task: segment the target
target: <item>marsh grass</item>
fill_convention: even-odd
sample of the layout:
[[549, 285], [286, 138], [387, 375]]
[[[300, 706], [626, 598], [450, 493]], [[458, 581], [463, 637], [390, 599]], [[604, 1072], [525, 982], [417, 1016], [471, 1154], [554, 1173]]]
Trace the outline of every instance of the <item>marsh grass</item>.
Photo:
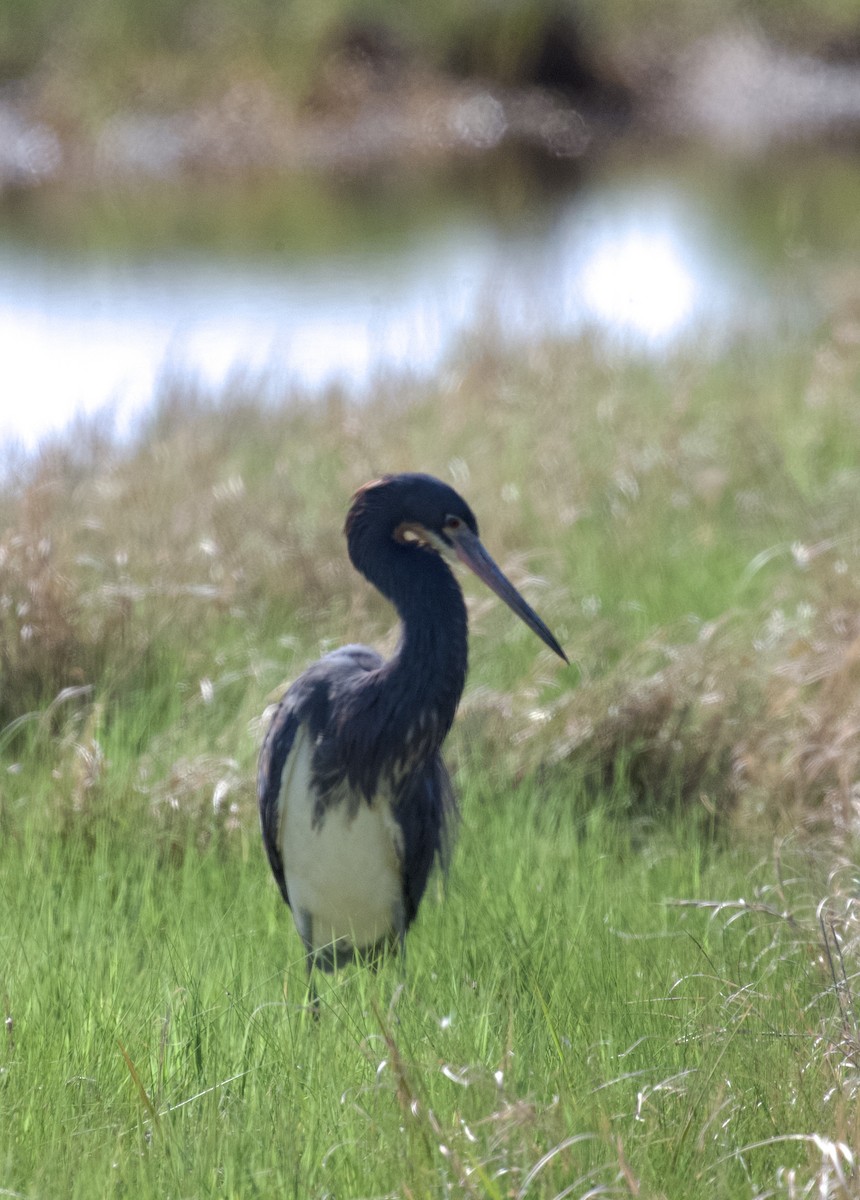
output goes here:
[[[347, 971], [321, 985], [321, 1020], [306, 1012], [301, 948], [261, 866], [256, 839], [244, 838], [166, 863], [129, 838], [82, 852], [81, 844], [24, 837], [4, 848], [3, 884], [6, 1033], [2, 1051], [2, 1185], [22, 1194], [249, 1195], [543, 1195], [789, 1196], [827, 1175], [827, 1143], [851, 1180], [846, 1148], [856, 1144], [856, 1022], [841, 1010], [810, 895], [797, 881], [775, 895], [775, 867], [740, 850], [718, 852], [681, 828], [652, 830], [645, 852], [633, 846], [627, 821], [595, 808], [570, 822], [566, 792], [500, 788], [494, 810], [472, 797], [466, 787], [464, 839], [445, 905], [431, 898], [410, 941], [406, 973], [391, 961], [378, 973]], [[856, 930], [851, 907], [833, 895], [834, 920], [847, 953]], [[829, 1184], [819, 1195], [854, 1195]], [[788, 1170], [798, 1182], [794, 1193], [783, 1183]]]
[[[174, 383], [129, 444], [76, 434], [7, 471], [0, 496], [0, 835], [0, 994], [7, 1023], [0, 1039], [0, 1188], [25, 1196], [441, 1196], [856, 1197], [858, 1126], [856, 796], [860, 739], [857, 340], [846, 313], [807, 345], [739, 346], [721, 359], [611, 365], [587, 342], [534, 344], [513, 354], [483, 338], [427, 385], [386, 382], [360, 407], [336, 394], [265, 408], [239, 390], [208, 402]], [[253, 773], [267, 708], [308, 660], [342, 640], [393, 646], [392, 613], [348, 567], [340, 531], [350, 491], [385, 469], [427, 469], [458, 485], [477, 511], [486, 543], [569, 648], [575, 667], [565, 673], [502, 609], [466, 582], [472, 622], [470, 681], [448, 749], [463, 801], [464, 829], [444, 903], [434, 890], [411, 937], [407, 966], [344, 972], [321, 987], [322, 1020], [308, 1018], [301, 949], [264, 864], [254, 812]]]

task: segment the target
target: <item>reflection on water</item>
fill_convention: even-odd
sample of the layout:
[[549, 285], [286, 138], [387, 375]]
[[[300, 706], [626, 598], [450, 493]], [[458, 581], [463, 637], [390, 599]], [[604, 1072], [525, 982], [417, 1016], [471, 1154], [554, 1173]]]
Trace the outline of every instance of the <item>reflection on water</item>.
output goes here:
[[416, 235], [410, 247], [370, 258], [356, 254], [310, 265], [273, 254], [267, 263], [186, 256], [142, 260], [41, 256], [0, 241], [0, 335], [6, 403], [0, 411], [0, 438], [16, 437], [29, 445], [75, 413], [114, 403], [121, 425], [150, 400], [162, 371], [184, 372], [216, 390], [237, 371], [259, 379], [260, 388], [276, 394], [292, 381], [315, 389], [335, 381], [360, 390], [380, 368], [424, 372], [434, 367], [463, 333], [490, 320], [510, 338], [588, 328], [614, 351], [663, 352], [685, 337], [718, 340], [730, 331], [742, 295], [746, 322], [753, 290], [741, 267], [745, 247], [732, 247], [723, 230], [712, 229], [694, 194], [677, 182], [594, 186], [559, 204], [539, 228], [504, 230], [490, 222], [461, 222], [440, 235]]
[[581, 274], [579, 291], [584, 309], [597, 323], [628, 337], [654, 343], [664, 343], [685, 331], [702, 303], [703, 279], [697, 279], [681, 242], [672, 229], [662, 230], [639, 222], [627, 228], [615, 228], [610, 224], [586, 255]]
[[548, 270], [555, 270], [564, 300], [564, 329], [590, 328], [616, 351], [661, 353], [693, 337], [701, 341], [718, 341], [738, 329], [732, 324], [741, 287], [750, 288], [743, 262], [745, 247], [736, 243], [728, 249], [698, 207], [694, 198], [679, 187], [651, 185], [632, 188], [609, 187], [593, 194], [563, 214], [557, 235], [549, 244]]

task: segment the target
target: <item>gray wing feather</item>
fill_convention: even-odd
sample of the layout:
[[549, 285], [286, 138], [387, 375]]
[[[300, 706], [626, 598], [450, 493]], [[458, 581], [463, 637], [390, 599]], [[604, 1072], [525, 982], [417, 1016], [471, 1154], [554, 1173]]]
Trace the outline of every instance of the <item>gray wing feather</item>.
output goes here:
[[287, 758], [293, 746], [300, 722], [297, 714], [289, 703], [289, 692], [281, 702], [272, 721], [261, 751], [258, 770], [257, 788], [260, 820], [263, 840], [270, 866], [284, 900], [289, 906], [289, 899], [279, 843], [281, 781]]
[[290, 905], [280, 846], [279, 832], [281, 817], [281, 785], [285, 767], [301, 725], [307, 723], [315, 737], [325, 729], [331, 710], [332, 694], [347, 678], [378, 668], [384, 661], [374, 650], [360, 645], [348, 645], [330, 653], [306, 670], [288, 689], [277, 708], [261, 749], [257, 779], [257, 790], [262, 836], [270, 866], [284, 901]]
[[403, 832], [404, 857], [403, 862], [403, 891], [407, 929], [415, 917], [435, 862], [446, 874], [456, 836], [459, 813], [449, 774], [438, 752], [421, 772], [417, 773], [410, 788], [402, 792], [394, 808], [394, 815]]

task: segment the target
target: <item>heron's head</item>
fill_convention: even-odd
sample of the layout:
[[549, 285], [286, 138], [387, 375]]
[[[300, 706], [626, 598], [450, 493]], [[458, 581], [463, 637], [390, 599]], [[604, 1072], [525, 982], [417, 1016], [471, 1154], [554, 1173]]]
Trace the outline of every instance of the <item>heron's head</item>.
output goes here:
[[345, 530], [353, 562], [361, 569], [354, 552], [359, 529], [393, 539], [397, 544], [435, 552], [451, 563], [460, 562], [469, 568], [525, 622], [554, 652], [568, 662], [565, 653], [551, 632], [496, 564], [481, 542], [476, 519], [468, 504], [453, 488], [432, 476], [412, 473], [386, 476], [365, 485], [356, 492], [346, 520]]

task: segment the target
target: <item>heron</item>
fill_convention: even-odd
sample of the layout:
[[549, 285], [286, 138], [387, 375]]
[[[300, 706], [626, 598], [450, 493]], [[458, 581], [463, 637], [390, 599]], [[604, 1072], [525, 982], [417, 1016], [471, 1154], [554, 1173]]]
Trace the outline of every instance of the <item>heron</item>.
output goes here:
[[568, 662], [560, 643], [492, 559], [480, 540], [476, 518], [467, 503], [450, 485], [423, 473], [387, 475], [362, 486], [353, 497], [344, 528], [350, 562], [396, 609], [402, 627], [396, 651], [387, 661], [368, 646], [350, 644], [325, 655], [293, 681], [276, 709], [261, 750], [258, 775], [258, 798], [263, 840], [271, 869], [303, 943], [309, 981], [315, 966], [327, 972], [355, 959], [375, 962], [390, 945], [404, 953], [406, 933], [415, 918], [434, 864], [447, 868], [458, 811], [440, 749], [454, 719], [467, 674], [467, 614], [463, 593], [448, 563], [462, 562], [499, 596], [556, 655]]

